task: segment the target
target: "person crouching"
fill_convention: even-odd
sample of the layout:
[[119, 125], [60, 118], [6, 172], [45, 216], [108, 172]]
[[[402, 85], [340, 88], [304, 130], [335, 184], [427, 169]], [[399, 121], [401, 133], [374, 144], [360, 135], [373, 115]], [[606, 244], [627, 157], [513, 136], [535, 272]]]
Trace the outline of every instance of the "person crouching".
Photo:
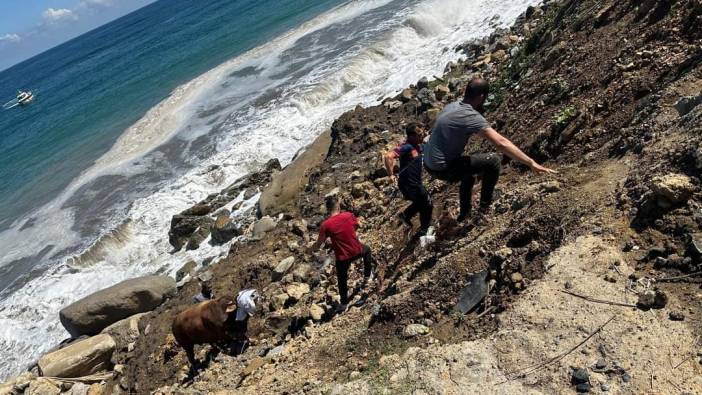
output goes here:
[[[413, 203], [397, 216], [406, 226], [412, 226], [411, 220], [418, 212], [420, 217], [420, 227], [419, 236], [425, 235], [430, 225], [433, 210], [431, 198], [422, 181], [422, 156], [423, 148], [422, 144], [426, 133], [423, 127], [415, 123], [411, 123], [405, 126], [406, 141], [386, 153], [384, 160], [387, 172], [392, 179], [397, 181], [399, 188], [405, 199]], [[394, 173], [395, 165], [398, 158], [400, 165], [398, 174]]]

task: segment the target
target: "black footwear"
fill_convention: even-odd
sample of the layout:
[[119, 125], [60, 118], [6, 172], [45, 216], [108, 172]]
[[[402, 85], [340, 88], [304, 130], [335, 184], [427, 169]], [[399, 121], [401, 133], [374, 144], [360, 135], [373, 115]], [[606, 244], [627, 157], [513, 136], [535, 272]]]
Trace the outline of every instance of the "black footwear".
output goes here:
[[397, 214], [398, 219], [405, 225], [411, 227], [412, 227], [412, 223], [411, 223], [410, 219], [405, 216], [404, 212], [400, 212], [402, 213]]
[[340, 304], [336, 306], [335, 311], [334, 309], [335, 314], [342, 314], [347, 311], [348, 307], [348, 304]]
[[462, 213], [456, 218], [457, 222], [461, 223], [463, 222], [471, 216], [471, 213], [469, 212], [467, 213]]

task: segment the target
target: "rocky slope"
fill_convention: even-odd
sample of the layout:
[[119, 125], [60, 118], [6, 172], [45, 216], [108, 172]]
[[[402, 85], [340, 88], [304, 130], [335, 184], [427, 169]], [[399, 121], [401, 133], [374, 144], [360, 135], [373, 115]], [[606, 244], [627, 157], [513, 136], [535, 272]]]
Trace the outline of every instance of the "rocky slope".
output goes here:
[[[196, 284], [186, 284], [179, 297], [166, 304], [152, 318], [152, 332], [138, 340], [135, 353], [127, 363], [127, 387], [135, 392], [190, 393], [413, 393], [503, 393], [584, 391], [626, 393], [696, 393], [702, 391], [698, 358], [702, 298], [697, 276], [668, 281], [660, 280], [700, 271], [700, 167], [700, 133], [702, 78], [701, 5], [700, 1], [565, 1], [529, 9], [512, 29], [460, 47], [466, 59], [448, 66], [442, 79], [424, 80], [373, 108], [356, 108], [335, 121], [327, 155], [321, 164], [284, 175], [308, 181], [284, 204], [267, 204], [264, 213], [278, 219], [277, 226], [259, 240], [236, 243], [228, 258], [211, 266], [217, 292], [233, 292], [246, 285], [261, 288], [266, 303], [252, 324], [253, 346], [241, 356], [218, 353], [195, 381], [184, 380], [184, 356], [172, 344], [167, 332], [170, 320], [196, 290]], [[555, 178], [536, 177], [518, 165], [506, 163], [490, 226], [456, 227], [452, 220], [458, 188], [429, 178], [440, 241], [424, 249], [393, 218], [405, 205], [383, 172], [381, 152], [401, 139], [402, 124], [415, 120], [430, 125], [442, 106], [459, 96], [467, 79], [479, 72], [493, 84], [488, 116], [495, 126], [538, 159], [560, 170]], [[361, 238], [374, 249], [383, 283], [368, 303], [341, 316], [330, 316], [337, 289], [329, 260], [304, 254], [301, 247], [312, 239], [323, 216], [323, 196], [339, 192], [345, 207], [363, 219]], [[457, 299], [472, 273], [488, 272], [489, 294], [474, 312], [464, 315], [456, 312]], [[667, 298], [665, 308], [645, 299], [656, 290]], [[475, 141], [468, 151], [490, 150], [486, 144]], [[565, 353], [594, 332], [598, 332], [571, 353]]]
[[[186, 308], [200, 288], [196, 280], [185, 281], [175, 296], [140, 320], [141, 333], [135, 343], [115, 353], [112, 362], [122, 368], [102, 389], [115, 393], [525, 393], [702, 393], [701, 343], [702, 296], [699, 273], [702, 269], [702, 144], [702, 3], [698, 0], [557, 1], [527, 10], [512, 29], [458, 47], [465, 59], [448, 65], [444, 77], [424, 80], [372, 108], [358, 108], [341, 116], [332, 126], [331, 137], [323, 136], [293, 165], [279, 172], [276, 164], [175, 217], [170, 236], [175, 248], [196, 248], [212, 231], [222, 243], [243, 232], [231, 245], [229, 256], [204, 268], [211, 276], [215, 294], [232, 294], [245, 287], [258, 287], [265, 301], [250, 324], [251, 347], [240, 356], [202, 346], [198, 358], [209, 360], [206, 367], [194, 380], [187, 377], [185, 355], [174, 343], [169, 329], [174, 315]], [[459, 97], [467, 79], [480, 73], [493, 84], [487, 118], [529, 154], [559, 171], [556, 177], [535, 176], [521, 166], [505, 161], [490, 225], [458, 226], [453, 219], [457, 202], [457, 186], [426, 178], [434, 202], [438, 241], [425, 248], [394, 217], [406, 205], [384, 172], [380, 154], [402, 138], [402, 125], [410, 121], [430, 125], [445, 104]], [[324, 217], [322, 202], [328, 193], [339, 193], [344, 207], [362, 218], [361, 239], [373, 248], [381, 281], [365, 304], [335, 317], [331, 311], [337, 300], [332, 261], [326, 255], [310, 256], [303, 252]], [[232, 224], [227, 221], [233, 200], [242, 193], [252, 197], [263, 188], [257, 223]], [[486, 276], [487, 296], [465, 315], [456, 306], [465, 286], [476, 283], [476, 277]], [[467, 151], [493, 150], [476, 139]], [[357, 265], [351, 276], [352, 285], [361, 278]]]

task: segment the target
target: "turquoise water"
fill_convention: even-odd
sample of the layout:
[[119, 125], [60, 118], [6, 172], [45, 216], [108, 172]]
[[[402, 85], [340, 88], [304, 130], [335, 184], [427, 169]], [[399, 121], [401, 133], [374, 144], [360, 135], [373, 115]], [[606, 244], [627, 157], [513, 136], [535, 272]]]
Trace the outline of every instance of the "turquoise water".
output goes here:
[[139, 120], [145, 112], [160, 102], [175, 88], [227, 60], [269, 40], [342, 2], [338, 0], [311, 1], [307, 0], [212, 0], [193, 2], [189, 0], [162, 0], [0, 73], [0, 103], [14, 98], [17, 89], [30, 89], [38, 91], [37, 100], [30, 106], [0, 112], [0, 200], [0, 231], [31, 210], [52, 200], [82, 171], [108, 150], [125, 129]]

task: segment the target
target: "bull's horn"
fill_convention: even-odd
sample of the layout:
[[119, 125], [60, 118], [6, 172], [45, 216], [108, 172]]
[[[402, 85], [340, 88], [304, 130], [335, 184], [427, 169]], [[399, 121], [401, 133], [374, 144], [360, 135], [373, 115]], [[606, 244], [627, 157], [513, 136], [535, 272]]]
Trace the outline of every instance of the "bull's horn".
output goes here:
[[229, 306], [225, 309], [226, 313], [230, 313], [235, 311], [237, 307], [236, 304], [233, 304]]

